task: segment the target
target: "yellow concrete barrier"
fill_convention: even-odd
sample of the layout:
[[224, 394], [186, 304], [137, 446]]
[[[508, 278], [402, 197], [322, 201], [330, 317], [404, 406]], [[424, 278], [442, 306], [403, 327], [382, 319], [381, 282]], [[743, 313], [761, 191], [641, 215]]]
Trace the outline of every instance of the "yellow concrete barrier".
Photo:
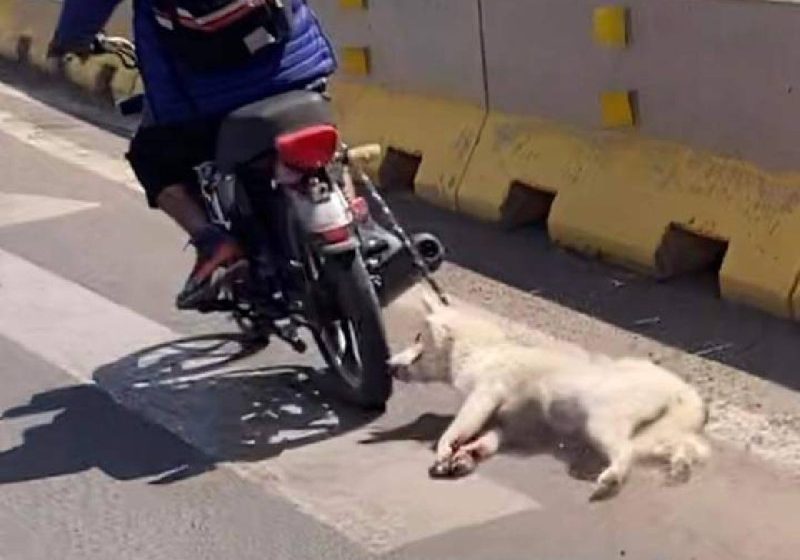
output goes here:
[[[55, 72], [55, 64], [46, 57], [47, 47], [52, 37], [60, 10], [60, 3], [42, 0], [1, 0], [0, 5], [0, 54], [12, 60], [31, 65], [47, 72]], [[108, 55], [91, 57], [85, 61], [71, 59], [64, 67], [65, 76], [75, 84], [94, 93], [111, 95], [115, 100], [129, 96], [135, 90], [138, 76], [136, 72], [124, 68], [115, 56]], [[128, 7], [122, 7], [108, 25], [108, 33], [129, 36], [130, 25]]]
[[60, 9], [60, 4], [49, 2], [25, 0], [3, 0], [0, 10], [0, 53], [7, 57], [14, 59], [24, 58], [26, 61], [45, 69], [45, 62], [47, 46], [53, 33]]
[[541, 120], [515, 115], [491, 114], [459, 191], [456, 204], [464, 212], [485, 220], [500, 221], [511, 184], [516, 181], [535, 191], [552, 193], [556, 196], [548, 220], [549, 235], [558, 243], [592, 255], [667, 277], [697, 265], [714, 265], [710, 262], [691, 262], [696, 251], [689, 245], [676, 253], [670, 246], [670, 232], [677, 229], [701, 240], [716, 242], [724, 253], [720, 274], [722, 296], [753, 305], [779, 315], [799, 317], [800, 305], [797, 283], [800, 273], [800, 174], [771, 174], [745, 162], [700, 152], [672, 143], [646, 139], [634, 133], [612, 132], [586, 132]]
[[457, 191], [479, 136], [485, 117], [483, 110], [467, 103], [411, 94], [391, 92], [380, 87], [336, 81], [332, 90], [339, 123], [345, 138], [352, 144], [373, 142], [421, 157], [421, 164], [416, 179], [416, 193], [431, 202], [451, 209], [455, 208]]

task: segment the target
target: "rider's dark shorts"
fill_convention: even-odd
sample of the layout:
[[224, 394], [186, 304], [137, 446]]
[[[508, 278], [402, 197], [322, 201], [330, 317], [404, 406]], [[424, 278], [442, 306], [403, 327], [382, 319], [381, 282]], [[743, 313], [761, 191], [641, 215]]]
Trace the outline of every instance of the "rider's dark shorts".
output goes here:
[[127, 157], [139, 181], [143, 187], [150, 207], [156, 208], [158, 196], [164, 188], [181, 182], [191, 188], [198, 188], [194, 167], [213, 158], [220, 119], [215, 118], [184, 123], [165, 125], [148, 124], [140, 127], [131, 142]]
[[[157, 208], [157, 197], [165, 187], [180, 183], [199, 191], [195, 167], [214, 158], [216, 146], [216, 140], [223, 117], [210, 117], [177, 124], [163, 125], [154, 123], [149, 109], [145, 106], [141, 125], [131, 142], [127, 157], [138, 179], [145, 191], [148, 203], [153, 208]], [[310, 83], [297, 85], [296, 89], [308, 89], [324, 93], [327, 87], [327, 78], [314, 78]]]

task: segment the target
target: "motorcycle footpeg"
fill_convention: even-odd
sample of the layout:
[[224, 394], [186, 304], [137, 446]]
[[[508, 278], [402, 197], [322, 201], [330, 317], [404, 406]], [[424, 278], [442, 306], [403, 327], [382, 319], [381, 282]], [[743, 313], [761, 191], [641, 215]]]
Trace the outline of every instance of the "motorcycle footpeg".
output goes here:
[[306, 343], [300, 336], [296, 325], [291, 321], [282, 322], [284, 321], [275, 323], [275, 332], [278, 337], [279, 338], [291, 346], [294, 351], [302, 354], [306, 352], [308, 348]]
[[294, 351], [300, 354], [303, 354], [307, 352], [308, 348], [307, 344], [302, 339], [298, 338], [293, 340], [289, 341], [290, 346], [292, 347]]

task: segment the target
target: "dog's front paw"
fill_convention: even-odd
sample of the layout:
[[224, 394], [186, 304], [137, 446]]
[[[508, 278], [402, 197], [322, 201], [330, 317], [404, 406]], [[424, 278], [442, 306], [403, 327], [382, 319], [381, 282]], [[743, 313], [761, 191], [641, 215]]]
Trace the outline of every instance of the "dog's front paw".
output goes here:
[[434, 479], [442, 479], [451, 478], [451, 461], [449, 458], [444, 460], [437, 460], [429, 469], [429, 476]]
[[595, 490], [590, 497], [590, 501], [601, 501], [615, 496], [620, 490], [622, 483], [622, 477], [618, 474], [616, 470], [612, 468], [608, 468], [597, 478]]
[[477, 468], [477, 462], [471, 454], [463, 453], [444, 460], [438, 460], [430, 467], [429, 472], [430, 477], [436, 479], [455, 479], [464, 477], [472, 473]]
[[477, 467], [477, 462], [474, 456], [470, 453], [461, 452], [454, 456], [450, 463], [451, 463], [451, 476], [454, 478], [460, 478], [468, 475], [475, 471]]

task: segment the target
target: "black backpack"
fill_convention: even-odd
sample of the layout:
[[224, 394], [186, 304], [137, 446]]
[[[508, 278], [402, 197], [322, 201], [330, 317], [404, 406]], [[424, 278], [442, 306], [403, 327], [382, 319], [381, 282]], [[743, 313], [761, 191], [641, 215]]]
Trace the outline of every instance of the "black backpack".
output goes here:
[[181, 60], [196, 71], [210, 71], [227, 69], [243, 63], [262, 51], [284, 44], [291, 34], [292, 18], [291, 0], [152, 0], [154, 15], [164, 41]]

